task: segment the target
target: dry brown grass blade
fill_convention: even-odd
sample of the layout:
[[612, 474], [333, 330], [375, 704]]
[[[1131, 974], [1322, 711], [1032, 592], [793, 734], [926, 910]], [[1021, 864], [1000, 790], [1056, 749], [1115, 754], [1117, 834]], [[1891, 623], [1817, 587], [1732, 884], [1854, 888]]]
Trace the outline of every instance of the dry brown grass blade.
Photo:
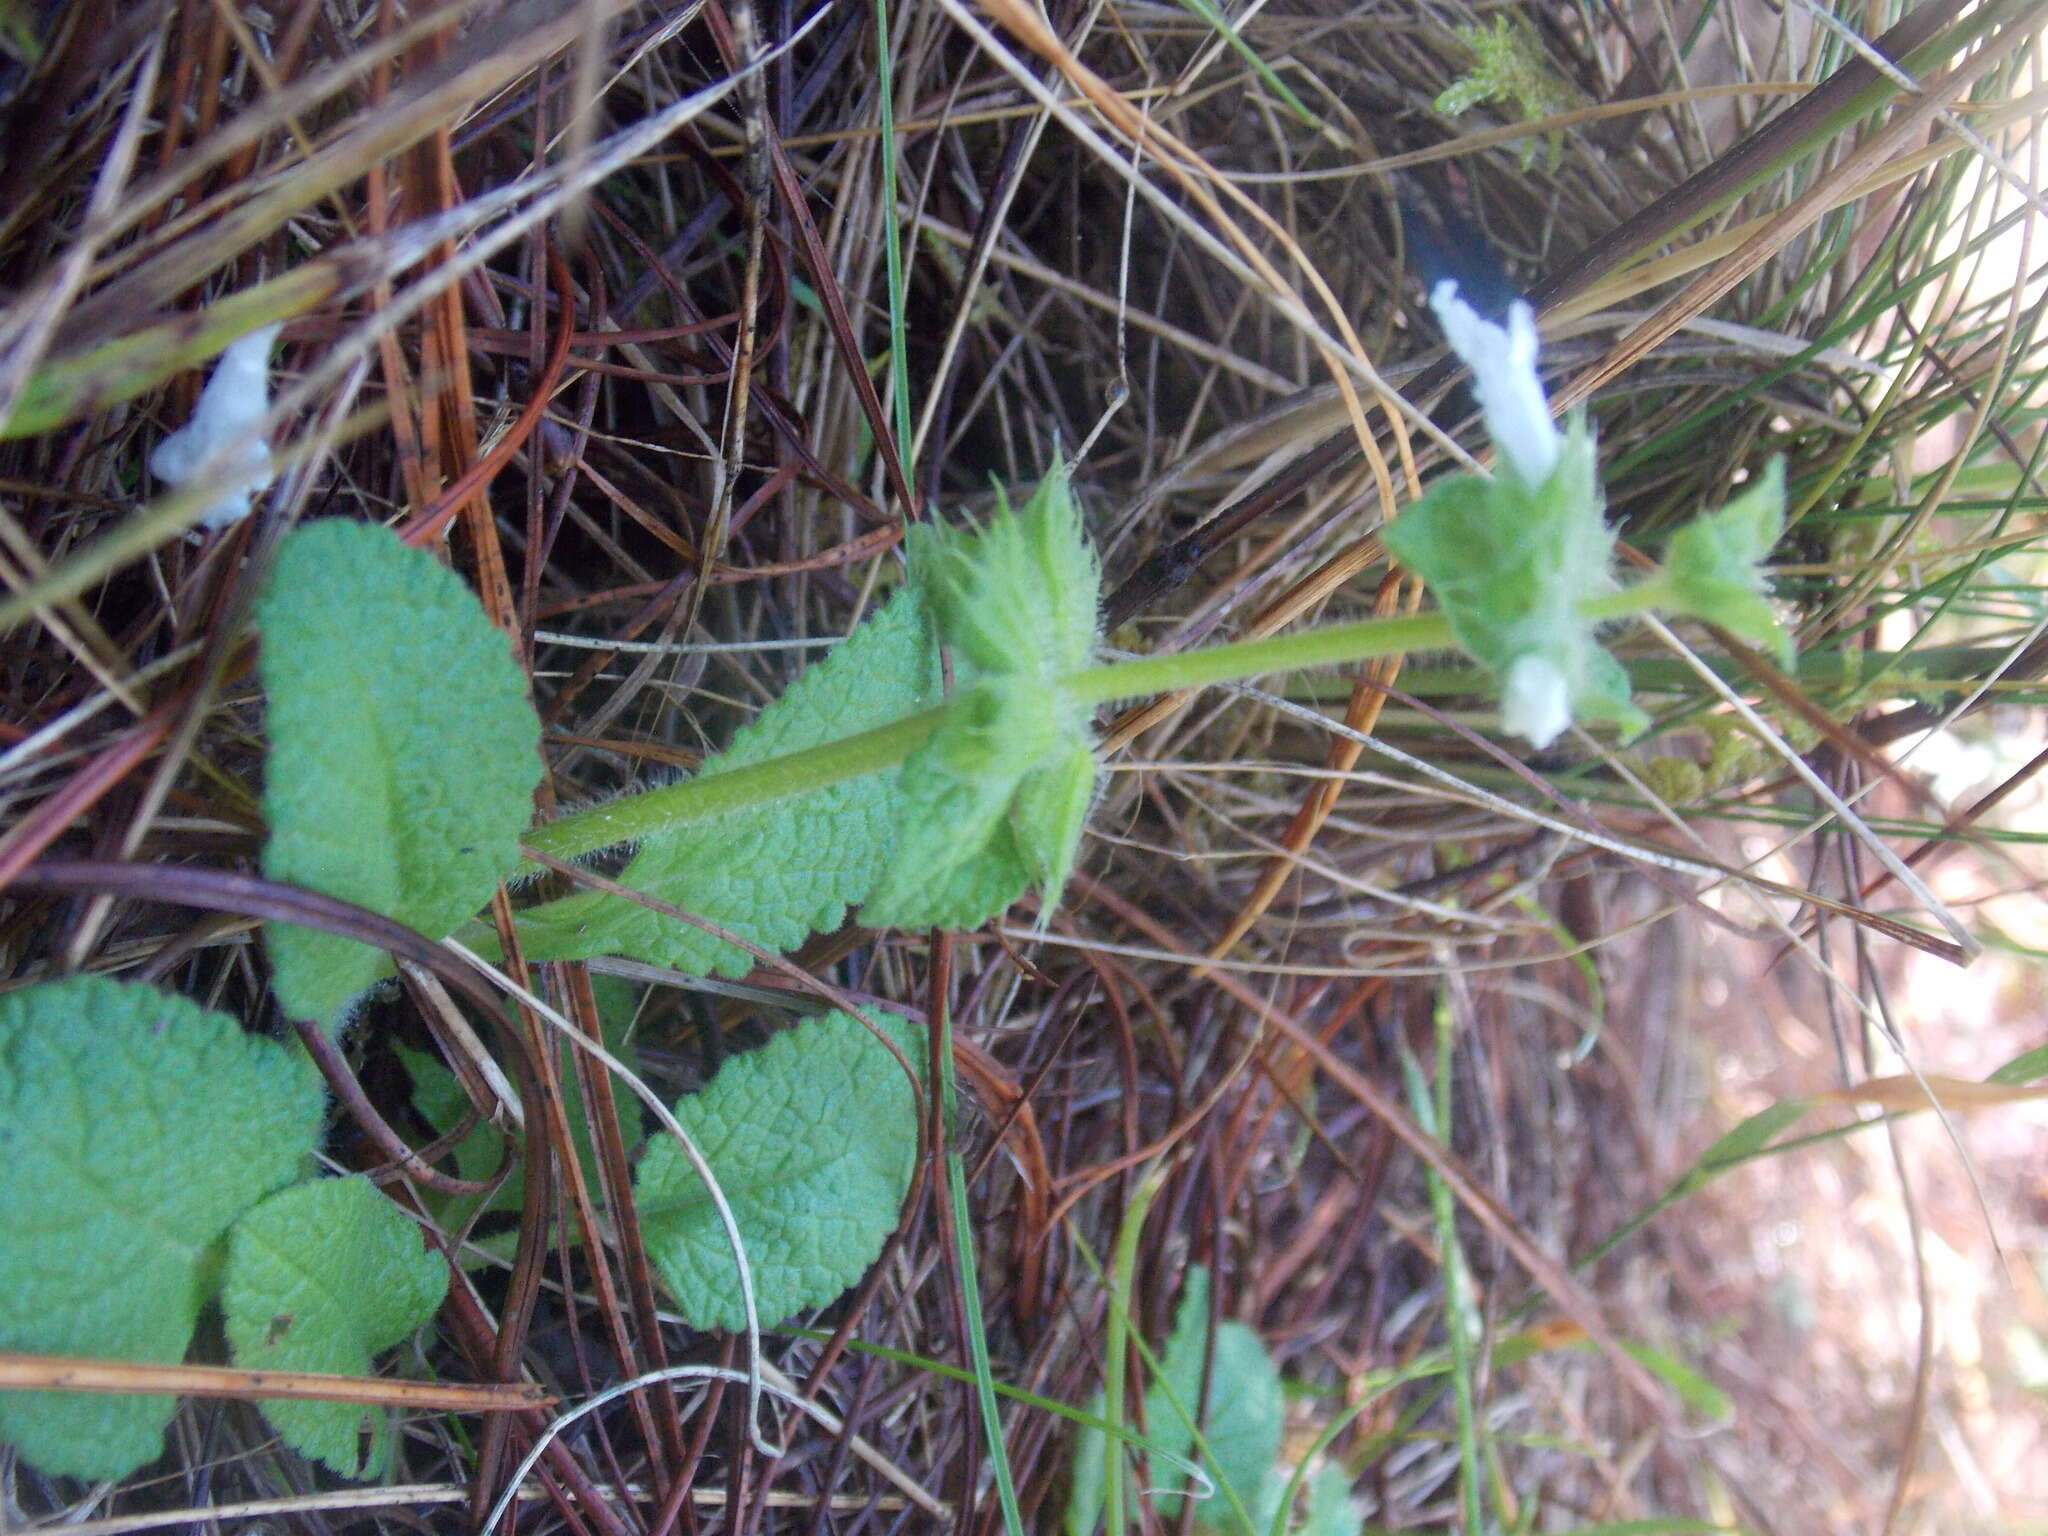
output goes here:
[[[1402, 401], [1377, 375], [1340, 302], [1286, 230], [1228, 182], [1214, 176], [1201, 156], [1149, 119], [1078, 59], [1036, 11], [1008, 0], [998, 0], [988, 8], [1001, 24], [1056, 67], [1139, 152], [1160, 155], [1159, 161], [1278, 302], [1314, 336], [1323, 332], [1290, 282], [1238, 228], [1211, 192], [1212, 183], [1279, 241], [1324, 306], [1344, 348], [1317, 340], [1317, 351], [1344, 399], [1357, 442], [1379, 486], [1383, 507], [1396, 504], [1392, 476], [1352, 385], [1354, 370], [1376, 394], [1398, 448], [1411, 495], [1420, 493]], [[974, 35], [982, 31], [953, 0], [941, 0], [957, 22]], [[1142, 195], [1151, 195], [1148, 183], [1133, 182]], [[989, 46], [984, 32], [977, 40]]]
[[[274, 1517], [312, 1520], [340, 1513], [418, 1507], [432, 1509], [464, 1502], [469, 1497], [467, 1487], [447, 1482], [333, 1490], [299, 1496], [246, 1500], [78, 1521], [69, 1528], [78, 1536], [123, 1536], [190, 1523], [198, 1519], [254, 1521]], [[760, 1495], [762, 1508], [805, 1513], [824, 1511], [857, 1515], [870, 1511], [897, 1513], [917, 1502], [902, 1495], [839, 1494], [820, 1499], [798, 1492], [770, 1489]], [[724, 1489], [700, 1486], [689, 1490], [690, 1503], [703, 1510], [727, 1509], [731, 1499]], [[643, 1485], [604, 1485], [594, 1488], [601, 1497], [620, 1502], [638, 1501], [652, 1491]], [[552, 1498], [552, 1491], [539, 1483], [522, 1486], [515, 1498], [522, 1505]], [[950, 1518], [951, 1511], [938, 1504], [936, 1518]]]
[[[1620, 1348], [1597, 1303], [1562, 1263], [1545, 1252], [1451, 1150], [1424, 1131], [1395, 1097], [1342, 1058], [1319, 1035], [1226, 970], [1212, 969], [1207, 979], [1314, 1062], [1318, 1070], [1354, 1099], [1445, 1182], [1457, 1200], [1513, 1257], [1558, 1308], [1598, 1344], [1633, 1395], [1661, 1422], [1671, 1419], [1675, 1410], [1666, 1392], [1641, 1365]], [[1159, 946], [1195, 962], [1196, 955], [1160, 925], [1132, 914]]]
[[[1562, 270], [1547, 275], [1531, 288], [1530, 299], [1544, 313], [1578, 293], [1592, 281], [1692, 227], [1732, 201], [1772, 165], [1787, 145], [1800, 143], [1818, 131], [1880, 78], [1870, 63], [1853, 57], [1819, 86], [1735, 144], [1681, 184], [1595, 238]], [[1908, 57], [1938, 38], [1971, 8], [1968, 0], [1925, 0], [1877, 40], [1876, 47], [1888, 58]]]
[[[616, 1095], [609, 1069], [582, 1050], [573, 1050], [573, 1062], [591, 1141], [599, 1157], [604, 1206], [617, 1247], [616, 1261], [623, 1272], [630, 1312], [619, 1308], [618, 1321], [606, 1318], [617, 1336], [621, 1358], [632, 1361], [635, 1375], [667, 1369], [669, 1361], [660, 1326], [652, 1270], [644, 1243]], [[650, 1394], [636, 1394], [636, 1411], [653, 1417], [652, 1433], [643, 1420], [643, 1434], [655, 1454], [656, 1470], [671, 1488], [678, 1484], [685, 1453], [679, 1422]], [[587, 966], [567, 963], [557, 968], [571, 1019], [584, 1034], [602, 1039], [604, 1028]], [[608, 1275], [610, 1261], [593, 1267]]]
[[1924, 1111], [1968, 1112], [2048, 1099], [2048, 1084], [2013, 1084], [1967, 1079], [1933, 1073], [1916, 1076], [1905, 1075], [1871, 1079], [1852, 1085], [1823, 1091], [1814, 1096], [1814, 1103], [1868, 1106], [1900, 1114]]
[[9, 306], [0, 324], [0, 427], [9, 422], [34, 370], [40, 365], [62, 321], [85, 286], [99, 245], [113, 237], [116, 211], [131, 194], [127, 179], [134, 165], [162, 59], [163, 41], [159, 34], [136, 63], [131, 100], [90, 192], [84, 228], [62, 258], [46, 273], [36, 289]]
[[[1625, 303], [1629, 299], [1706, 267], [1733, 254], [1767, 225], [1773, 215], [1763, 214], [1709, 234], [1665, 255], [1644, 259], [1592, 281], [1544, 312], [1546, 322], [1561, 325]], [[1887, 191], [1956, 156], [1973, 152], [1968, 142], [1957, 135], [1943, 133], [1930, 144], [1895, 155], [1858, 180], [1835, 188], [1831, 208], [1847, 207]], [[1982, 132], [1995, 132], [2037, 119], [2048, 104], [2048, 87], [1974, 115]]]
[[558, 1400], [535, 1382], [472, 1385], [353, 1377], [311, 1372], [255, 1371], [196, 1365], [147, 1365], [34, 1354], [0, 1353], [0, 1389], [136, 1393], [181, 1396], [360, 1403], [420, 1411], [493, 1413], [549, 1407]]
[[[520, 0], [450, 47], [441, 62], [371, 114], [360, 115], [311, 158], [266, 177], [270, 190], [242, 196], [232, 207], [200, 207], [160, 232], [146, 262], [135, 247], [126, 248], [117, 259], [134, 270], [113, 279], [67, 317], [67, 327], [88, 333], [127, 330], [141, 317], [150, 317], [298, 212], [353, 185], [369, 168], [445, 131], [477, 102], [502, 90], [580, 36], [584, 8], [551, 0]], [[182, 163], [159, 180], [133, 189], [113, 228], [170, 198], [197, 167]], [[295, 94], [251, 110], [247, 133], [253, 140], [287, 123], [309, 105]], [[421, 47], [451, 23], [445, 9], [399, 29], [385, 41], [391, 51]], [[224, 136], [209, 151], [214, 158], [228, 152]], [[625, 0], [604, 0], [608, 7], [621, 7]]]

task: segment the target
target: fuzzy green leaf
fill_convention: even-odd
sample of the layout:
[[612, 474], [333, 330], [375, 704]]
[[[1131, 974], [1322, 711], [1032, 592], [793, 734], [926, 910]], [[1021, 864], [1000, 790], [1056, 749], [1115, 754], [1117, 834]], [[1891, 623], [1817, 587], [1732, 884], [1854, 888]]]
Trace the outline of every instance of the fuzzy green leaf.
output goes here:
[[[240, 1218], [231, 1234], [222, 1297], [227, 1334], [237, 1365], [253, 1370], [314, 1371], [364, 1377], [374, 1357], [430, 1320], [447, 1290], [447, 1263], [423, 1246], [419, 1229], [363, 1176], [311, 1180], [273, 1195]], [[360, 1404], [269, 1399], [262, 1410], [287, 1443], [346, 1477], [380, 1476], [389, 1460], [388, 1415]], [[369, 1427], [371, 1447], [364, 1455], [360, 1435]]]
[[[1512, 728], [1545, 746], [1569, 717], [1609, 720], [1630, 733], [1647, 722], [1630, 701], [1625, 671], [1597, 642], [1595, 625], [1580, 614], [1579, 602], [1611, 589], [1612, 535], [1605, 524], [1593, 442], [1581, 416], [1569, 427], [1557, 466], [1542, 484], [1529, 488], [1509, 474], [1489, 479], [1466, 475], [1444, 477], [1385, 529], [1384, 540], [1395, 557], [1426, 580], [1460, 644], [1507, 685], [1503, 713]], [[1554, 709], [1531, 704], [1527, 695], [1547, 677], [1558, 692]]]
[[[433, 937], [443, 937], [476, 912], [518, 863], [517, 840], [532, 819], [531, 797], [540, 775], [538, 722], [508, 642], [457, 576], [381, 527], [336, 519], [307, 524], [286, 539], [256, 611], [271, 744], [264, 801], [271, 834], [262, 858], [266, 875], [366, 906]], [[332, 1023], [354, 996], [390, 968], [385, 956], [348, 938], [291, 924], [267, 930], [280, 1000], [290, 1014]]]
[[[908, 872], [899, 880], [894, 880], [862, 909], [861, 920], [870, 927], [975, 929], [1022, 897], [1032, 879], [1010, 820], [998, 817], [968, 849], [946, 840], [944, 819], [950, 807], [961, 801], [933, 796], [921, 802], [932, 810], [907, 828], [898, 867]], [[919, 852], [943, 851], [944, 859], [921, 874], [913, 860]]]
[[[247, 1034], [228, 1017], [149, 986], [81, 976], [0, 996], [0, 1349], [159, 1364], [182, 1360], [201, 1304], [212, 1290], [221, 1236], [246, 1208], [292, 1178], [319, 1133], [325, 1101], [311, 1064], [273, 1041]], [[167, 1395], [0, 1392], [0, 1436], [46, 1473], [97, 1478], [122, 1476], [157, 1456], [176, 1400]]]
[[1761, 476], [1721, 510], [1701, 516], [1674, 534], [1666, 552], [1666, 576], [1686, 613], [1770, 649], [1782, 663], [1791, 661], [1791, 641], [1767, 599], [1761, 563], [1770, 555], [1783, 531], [1785, 498], [1784, 461], [1774, 457]]
[[1350, 1479], [1341, 1467], [1331, 1464], [1318, 1470], [1309, 1478], [1307, 1518], [1298, 1536], [1361, 1536], [1363, 1521], [1356, 1503], [1351, 1496]]
[[[1274, 1472], [1284, 1426], [1284, 1403], [1279, 1375], [1257, 1334], [1240, 1322], [1225, 1320], [1216, 1329], [1204, 1437], [1209, 1454], [1200, 1462], [1218, 1488], [1198, 1506], [1197, 1519], [1204, 1527], [1233, 1536], [1252, 1536], [1278, 1497], [1281, 1483]], [[1195, 1428], [1209, 1338], [1209, 1275], [1204, 1267], [1192, 1266], [1172, 1332], [1160, 1359], [1160, 1373], [1145, 1395], [1146, 1443], [1157, 1451], [1194, 1460]], [[1077, 1441], [1071, 1493], [1064, 1526], [1069, 1536], [1090, 1536], [1099, 1523], [1105, 1500], [1105, 1435], [1084, 1426]], [[1192, 1479], [1156, 1454], [1149, 1470], [1161, 1516], [1176, 1519], [1180, 1498]], [[1252, 1520], [1251, 1528], [1239, 1518], [1222, 1486], [1227, 1484]], [[1088, 1410], [1099, 1417], [1105, 1408], [1099, 1393]]]
[[[729, 816], [683, 825], [645, 841], [619, 878], [622, 883], [715, 922], [770, 950], [793, 949], [812, 933], [834, 929], [870, 892], [889, 859], [904, 810], [897, 769], [866, 776]], [[939, 696], [936, 653], [916, 594], [903, 591], [735, 734], [729, 750], [703, 765], [707, 776], [854, 735], [927, 708]], [[539, 906], [519, 917], [522, 946], [529, 959], [565, 959], [618, 953], [696, 974], [744, 975], [755, 963], [745, 951], [686, 924], [607, 893], [585, 892]]]
[[1097, 779], [1089, 708], [1067, 696], [1059, 681], [1091, 664], [1098, 639], [1100, 569], [1062, 469], [1055, 465], [1020, 511], [1002, 504], [985, 528], [918, 527], [909, 539], [913, 574], [943, 642], [951, 647], [961, 687], [947, 719], [903, 769], [905, 815], [896, 853], [861, 914], [873, 926], [972, 928], [1003, 910], [1036, 879], [1051, 910], [1070, 871]]
[[[1279, 1375], [1257, 1334], [1241, 1322], [1225, 1319], [1217, 1325], [1204, 1433], [1208, 1454], [1202, 1463], [1212, 1478], [1234, 1492], [1254, 1521], [1267, 1500], [1267, 1484], [1272, 1480], [1284, 1425], [1284, 1402]], [[1153, 1394], [1148, 1393], [1148, 1425], [1179, 1424], [1192, 1446], [1191, 1418], [1196, 1419], [1209, 1329], [1206, 1271], [1200, 1288], [1190, 1283], [1177, 1313], [1174, 1333], [1161, 1360], [1163, 1381], [1155, 1386], [1160, 1412], [1153, 1414]], [[1198, 1517], [1210, 1528], [1237, 1536], [1251, 1536], [1221, 1488], [1200, 1506]], [[1161, 1497], [1161, 1514], [1171, 1519], [1179, 1508], [1177, 1500]], [[1189, 1479], [1179, 1475], [1161, 1479], [1167, 1487], [1187, 1487]]]
[[910, 564], [943, 642], [954, 649], [956, 666], [963, 664], [981, 675], [1026, 675], [1048, 684], [1090, 665], [1099, 636], [1100, 568], [1062, 466], [1053, 465], [1022, 509], [1013, 511], [1003, 499], [985, 528], [963, 529], [925, 522], [912, 528], [907, 539]]
[[[761, 1048], [726, 1063], [708, 1086], [676, 1104], [676, 1117], [708, 1161], [738, 1222], [752, 1274], [760, 1322], [765, 1326], [831, 1301], [856, 1282], [881, 1251], [907, 1192], [918, 1138], [911, 1084], [893, 1055], [858, 1019], [834, 1012], [779, 1034]], [[695, 1328], [739, 1330], [746, 1321], [735, 1260], [712, 1199], [673, 1137], [657, 1135], [635, 1178], [645, 1250], [682, 1314]], [[924, 1060], [922, 1032], [899, 1016], [872, 1013], [915, 1066]]]

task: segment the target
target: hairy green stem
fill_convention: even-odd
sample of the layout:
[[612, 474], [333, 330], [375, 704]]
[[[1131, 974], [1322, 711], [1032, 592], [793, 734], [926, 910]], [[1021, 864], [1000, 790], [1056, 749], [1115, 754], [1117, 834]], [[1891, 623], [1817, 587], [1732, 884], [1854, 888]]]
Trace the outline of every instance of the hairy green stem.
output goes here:
[[1686, 614], [1688, 606], [1682, 595], [1667, 575], [1659, 574], [1626, 587], [1580, 600], [1576, 607], [1585, 619], [1603, 623], [1633, 616], [1652, 610], [1659, 610], [1676, 616]]
[[883, 769], [903, 761], [934, 732], [947, 711], [943, 704], [859, 734], [722, 773], [708, 774], [592, 807], [531, 830], [525, 840], [528, 846], [558, 859], [571, 859], [642, 838], [667, 828], [796, 796]]
[[1360, 661], [1394, 654], [1449, 647], [1455, 644], [1448, 621], [1438, 613], [1333, 625], [1251, 641], [1234, 642], [1186, 652], [1152, 656], [1098, 666], [1067, 677], [1062, 685], [1075, 699], [1094, 704], [1244, 679], [1271, 673]]
[[[729, 771], [705, 775], [589, 808], [532, 830], [527, 845], [558, 859], [571, 859], [649, 836], [668, 828], [796, 796], [890, 767], [906, 759], [934, 733], [950, 706], [940, 705], [859, 734]], [[1335, 624], [1294, 633], [1106, 664], [1070, 675], [1059, 684], [1076, 700], [1091, 705], [1295, 670], [1350, 663], [1406, 652], [1447, 648], [1455, 644], [1449, 622], [1439, 613]], [[1683, 610], [1668, 580], [1655, 578], [1581, 602], [1581, 613], [1603, 622], [1658, 608]]]

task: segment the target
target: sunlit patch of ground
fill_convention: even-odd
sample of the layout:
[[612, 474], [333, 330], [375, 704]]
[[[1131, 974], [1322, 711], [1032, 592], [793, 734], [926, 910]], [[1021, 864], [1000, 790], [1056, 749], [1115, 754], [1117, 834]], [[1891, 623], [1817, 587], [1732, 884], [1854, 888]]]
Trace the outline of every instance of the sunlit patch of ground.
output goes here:
[[[2026, 1530], [2048, 1525], [2048, 1105], [2028, 1102], [1937, 1118], [1927, 1114], [1741, 1168], [1666, 1219], [1658, 1240], [1684, 1271], [1671, 1280], [1709, 1344], [1703, 1363], [1740, 1406], [1724, 1444], [1702, 1449], [1788, 1530], [1880, 1529], [1903, 1456], [1912, 1456], [1898, 1528], [1945, 1532]], [[2048, 853], [2007, 843], [1989, 853], [1963, 850], [1933, 865], [1928, 879], [1938, 895], [2005, 940], [1965, 970], [1872, 937], [1863, 958], [1843, 930], [1828, 935], [1835, 973], [1854, 986], [1860, 958], [1870, 965], [1863, 996], [1880, 999], [1914, 1069], [1976, 1079], [2048, 1041], [2048, 911], [2033, 890]], [[1723, 1128], [1775, 1101], [1902, 1069], [1898, 1057], [1879, 1049], [1865, 1067], [1857, 1016], [1839, 997], [1833, 1009], [1812, 970], [1788, 961], [1766, 971], [1778, 947], [1700, 926], [1691, 1050], [1709, 1105], [1667, 1173], [1676, 1173]], [[1968, 804], [2041, 746], [2039, 721], [2009, 718], [1965, 735], [1932, 762], [1951, 805]], [[2029, 787], [2004, 805], [1995, 825], [2012, 832], [2048, 834], [2048, 798]], [[1932, 1314], [1924, 1413], [1914, 1403], [1924, 1304]]]

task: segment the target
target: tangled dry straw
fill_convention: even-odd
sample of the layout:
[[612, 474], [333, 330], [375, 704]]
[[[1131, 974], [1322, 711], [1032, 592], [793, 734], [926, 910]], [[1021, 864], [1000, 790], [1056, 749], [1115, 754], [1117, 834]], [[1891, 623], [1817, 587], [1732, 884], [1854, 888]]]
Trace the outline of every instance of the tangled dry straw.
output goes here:
[[[0, 611], [0, 884], [59, 854], [148, 866], [153, 895], [7, 896], [0, 934], [17, 980], [86, 967], [155, 979], [265, 1024], [266, 988], [246, 922], [177, 904], [177, 869], [252, 865], [262, 724], [242, 618], [270, 547], [299, 518], [388, 521], [466, 575], [530, 668], [558, 805], [687, 770], [868, 605], [910, 519], [967, 515], [1069, 454], [1114, 588], [1106, 644], [1150, 651], [1426, 601], [1383, 557], [1374, 530], [1478, 440], [1424, 302], [1422, 271], [1501, 267], [1543, 310], [1554, 393], [1594, 412], [1617, 526], [1636, 552], [1782, 451], [1804, 496], [1778, 575], [1812, 665], [1793, 677], [1705, 635], [1643, 636], [1631, 659], [1665, 730], [1643, 749], [1583, 738], [1530, 763], [1498, 746], [1484, 680], [1441, 659], [1156, 702], [1104, 723], [1115, 769], [1066, 909], [944, 939], [844, 931], [736, 988], [630, 967], [642, 1066], [673, 1094], [805, 1004], [804, 972], [954, 1028], [981, 1312], [996, 1381], [1073, 1406], [1099, 1389], [1108, 1321], [1100, 1261], [1127, 1235], [1138, 1332], [1157, 1342], [1193, 1263], [1299, 1383], [1289, 1442], [1342, 1466], [1374, 1530], [1488, 1517], [1521, 1530], [1688, 1517], [1791, 1532], [1967, 1507], [1933, 1356], [1789, 1391], [1777, 1357], [1805, 1346], [1747, 1259], [1749, 1236], [1783, 1219], [1755, 1189], [1572, 1268], [1689, 1167], [1724, 1113], [1756, 1103], [1715, 1072], [1750, 1039], [1701, 1002], [1726, 983], [1764, 1019], [1830, 1017], [1847, 1079], [1877, 1071], [1885, 988], [1952, 939], [1871, 862], [1872, 840], [2027, 891], [2032, 845], [1973, 852], [1977, 821], [2027, 783], [1942, 806], [1888, 752], [1907, 733], [2032, 703], [2048, 617], [2019, 585], [2040, 535], [2032, 255], [1985, 244], [2037, 201], [2038, 5], [1700, 6], [1254, 3], [1221, 26], [1205, 4], [628, 4], [615, 0], [129, 0], [99, 6], [0, 0]], [[927, 1183], [870, 1281], [805, 1334], [771, 1339], [772, 1365], [827, 1415], [779, 1414], [775, 1461], [748, 1443], [732, 1392], [621, 1397], [540, 1462], [521, 1526], [599, 1531], [1000, 1529], [943, 1182]], [[495, 1499], [538, 1419], [412, 1416], [396, 1488], [325, 1487], [238, 1403], [190, 1403], [158, 1471], [117, 1490], [79, 1490], [6, 1462], [8, 1508], [111, 1533], [232, 1507], [277, 1529], [455, 1529]], [[662, 1322], [643, 1262], [624, 1246], [553, 1252], [536, 1286], [487, 1261], [404, 1376], [538, 1380], [575, 1399], [665, 1362], [735, 1363], [734, 1343]], [[279, 475], [247, 522], [197, 533], [210, 499], [144, 473], [228, 341], [282, 325], [269, 434]], [[374, 1011], [350, 1057], [368, 1100], [425, 1144], [394, 1049], [452, 1004], [418, 985]], [[1008, 1465], [1034, 1529], [1059, 1523], [1072, 1431], [1059, 1414], [1005, 1400]], [[1534, 98], [1484, 89], [1474, 41], [1507, 27]], [[1464, 1412], [1444, 1373], [1396, 1380], [1469, 1325]], [[1721, 1382], [1730, 1418], [1712, 1425], [1670, 1378], [1683, 1360]], [[1857, 687], [1859, 655], [1917, 649], [1908, 688]], [[539, 980], [578, 1019], [595, 1009], [582, 966]], [[1148, 1174], [1157, 1192], [1142, 1232], [1122, 1226]], [[1427, 1134], [1437, 1073], [1452, 1124]]]

